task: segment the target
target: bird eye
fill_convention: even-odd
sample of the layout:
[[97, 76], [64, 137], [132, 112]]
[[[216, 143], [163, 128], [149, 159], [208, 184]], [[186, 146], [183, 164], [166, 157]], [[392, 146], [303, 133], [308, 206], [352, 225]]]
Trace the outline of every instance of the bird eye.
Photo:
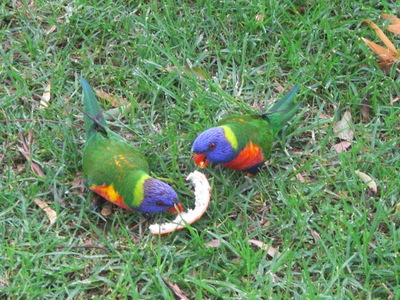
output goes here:
[[208, 149], [211, 150], [215, 149], [216, 145], [216, 143], [212, 142], [211, 144], [210, 142]]
[[164, 206], [163, 202], [161, 201], [157, 201], [156, 204], [158, 206]]

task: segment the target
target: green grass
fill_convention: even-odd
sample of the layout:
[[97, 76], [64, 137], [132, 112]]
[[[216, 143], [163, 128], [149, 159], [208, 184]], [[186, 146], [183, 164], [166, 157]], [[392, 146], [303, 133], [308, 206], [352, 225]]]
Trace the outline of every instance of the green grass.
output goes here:
[[[388, 77], [380, 70], [371, 51], [359, 40], [361, 36], [378, 41], [373, 31], [361, 22], [367, 18], [383, 26], [377, 15], [383, 13], [400, 14], [400, 6], [394, 1], [219, 1], [89, 1], [36, 1], [33, 7], [26, 2], [3, 1], [1, 5], [0, 124], [0, 294], [12, 299], [174, 299], [163, 278], [177, 284], [190, 299], [398, 299], [400, 295], [399, 221], [400, 169], [400, 121], [399, 104], [389, 105], [390, 101], [400, 95], [398, 67], [394, 65]], [[277, 88], [301, 85], [302, 110], [279, 137], [268, 166], [250, 180], [241, 173], [217, 167], [204, 169], [213, 187], [212, 201], [206, 215], [190, 228], [161, 238], [151, 236], [147, 228], [149, 224], [140, 214], [119, 209], [106, 219], [92, 211], [88, 193], [73, 187], [81, 169], [81, 156], [84, 134], [82, 127], [80, 76], [84, 76], [92, 86], [128, 100], [131, 105], [116, 118], [109, 120], [110, 127], [143, 150], [156, 177], [168, 178], [187, 208], [193, 204], [193, 195], [184, 177], [196, 168], [191, 159], [190, 146], [197, 134], [228, 114], [249, 112], [281, 96]], [[352, 113], [355, 137], [350, 151], [338, 154], [331, 147], [338, 142], [331, 128], [347, 109]], [[19, 133], [26, 135], [33, 133], [32, 158], [44, 171], [46, 179], [35, 175], [18, 149], [21, 144]], [[50, 226], [46, 215], [34, 202], [35, 197], [45, 201], [57, 212], [57, 221]], [[248, 239], [257, 239], [278, 249], [283, 255], [272, 259], [266, 252], [248, 243]], [[356, 170], [369, 174], [378, 184], [378, 193], [372, 193], [356, 174]], [[359, 106], [366, 96], [370, 97], [371, 121], [363, 120]], [[51, 83], [51, 101], [47, 108], [39, 108], [39, 102], [47, 83]], [[204, 70], [210, 78], [204, 81], [184, 70], [188, 65]], [[209, 248], [204, 244], [215, 239], [221, 240], [221, 247]], [[166, 213], [155, 216], [155, 222], [172, 217]], [[387, 34], [399, 48], [398, 36]], [[102, 99], [101, 104], [107, 111], [111, 105]], [[307, 182], [296, 179], [300, 172]], [[81, 248], [86, 245], [95, 245], [101, 248]]]

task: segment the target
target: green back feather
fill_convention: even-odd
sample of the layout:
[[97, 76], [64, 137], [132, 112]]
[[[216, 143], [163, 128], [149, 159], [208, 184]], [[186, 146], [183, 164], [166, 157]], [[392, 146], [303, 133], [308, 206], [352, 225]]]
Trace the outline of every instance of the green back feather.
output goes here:
[[86, 136], [87, 141], [93, 134], [99, 131], [99, 127], [102, 127], [103, 129], [107, 128], [106, 123], [99, 105], [97, 101], [96, 97], [93, 91], [86, 80], [83, 78], [81, 78], [81, 82], [83, 90], [84, 113], [88, 114], [84, 116], [84, 120]]
[[275, 102], [274, 104], [268, 111], [264, 117], [270, 124], [274, 133], [275, 134], [280, 131], [283, 127], [294, 115], [297, 111], [301, 103], [300, 101], [295, 101], [295, 95], [300, 89], [299, 85], [295, 85], [295, 87], [286, 95], [281, 99]]
[[139, 206], [144, 197], [140, 190], [143, 186], [144, 182], [140, 181], [143, 176], [149, 177], [149, 166], [142, 154], [122, 137], [108, 129], [100, 107], [93, 91], [85, 79], [81, 77], [81, 82], [83, 90], [84, 114], [84, 119], [86, 135], [86, 142], [83, 151], [83, 175], [86, 180], [89, 187], [93, 185], [100, 186], [104, 184], [108, 186], [112, 184], [119, 195], [123, 197], [124, 204], [132, 208]]

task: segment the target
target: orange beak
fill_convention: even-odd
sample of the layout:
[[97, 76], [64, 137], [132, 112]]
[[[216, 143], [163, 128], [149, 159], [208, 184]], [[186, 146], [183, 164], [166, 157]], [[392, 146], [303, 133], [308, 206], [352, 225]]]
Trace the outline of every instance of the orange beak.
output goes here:
[[176, 204], [172, 207], [167, 210], [168, 212], [175, 213], [181, 213], [183, 212], [183, 208], [181, 204], [179, 203]]
[[194, 154], [193, 159], [194, 157], [194, 161], [198, 167], [202, 168], [206, 167], [209, 163], [209, 161], [206, 157], [205, 155], [200, 153], [201, 154]]

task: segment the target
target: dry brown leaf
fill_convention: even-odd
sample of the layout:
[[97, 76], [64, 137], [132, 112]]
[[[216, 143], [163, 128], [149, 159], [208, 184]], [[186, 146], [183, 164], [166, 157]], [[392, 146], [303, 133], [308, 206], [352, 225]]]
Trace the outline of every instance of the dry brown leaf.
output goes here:
[[128, 100], [126, 98], [113, 95], [102, 90], [98, 89], [96, 89], [95, 92], [97, 96], [101, 99], [103, 99], [111, 103], [112, 106], [117, 107], [121, 106], [125, 104], [128, 104]]
[[211, 78], [207, 71], [205, 69], [198, 67], [193, 67], [186, 65], [181, 67], [174, 66], [168, 67], [165, 69], [167, 72], [171, 72], [176, 71], [180, 74], [184, 74], [188, 76], [193, 76], [197, 78], [198, 79], [203, 81]]
[[400, 213], [400, 202], [396, 204], [395, 207], [395, 214], [396, 214]]
[[162, 279], [164, 282], [172, 292], [173, 292], [177, 299], [184, 300], [189, 300], [182, 291], [179, 287], [179, 286], [169, 281], [164, 277]]
[[336, 135], [336, 137], [340, 138], [341, 140], [345, 140], [350, 142], [353, 140], [354, 136], [354, 131], [350, 129], [353, 126], [352, 119], [351, 115], [349, 111], [346, 111], [343, 115], [342, 119], [335, 124], [333, 128], [333, 130]]
[[31, 168], [32, 172], [33, 172], [41, 177], [45, 178], [46, 177], [44, 173], [38, 164], [32, 161], [31, 157], [31, 153], [30, 146], [33, 142], [33, 137], [32, 130], [28, 131], [28, 136], [27, 141], [22, 133], [23, 132], [19, 132], [19, 137], [22, 143], [22, 147], [18, 145], [18, 148], [21, 153], [25, 158], [31, 164]]
[[189, 75], [192, 74], [194, 74], [196, 78], [203, 81], [211, 78], [210, 77], [210, 76], [206, 70], [202, 68], [198, 67], [189, 67], [185, 66], [184, 68]]
[[356, 170], [355, 172], [360, 178], [363, 182], [367, 184], [367, 185], [372, 192], [377, 193], [378, 191], [377, 185], [375, 181], [368, 175], [360, 171]]
[[397, 25], [395, 24], [400, 24], [400, 19], [394, 16], [386, 14], [381, 14], [380, 16], [383, 18], [391, 21], [391, 23]]
[[387, 29], [393, 33], [398, 34], [396, 35], [400, 35], [400, 24], [395, 24], [397, 25], [388, 25]]
[[266, 15], [262, 13], [261, 14], [257, 14], [255, 18], [257, 24], [262, 24], [264, 22]]
[[398, 97], [394, 98], [393, 100], [391, 100], [390, 104], [392, 105], [396, 102], [400, 100], [400, 97]]
[[318, 242], [320, 239], [320, 234], [316, 231], [312, 229], [310, 229], [311, 233], [311, 234], [313, 237], [315, 242]]
[[370, 25], [375, 31], [378, 36], [382, 41], [389, 49], [391, 51], [396, 54], [397, 53], [398, 53], [394, 45], [393, 44], [381, 29], [373, 22], [369, 20], [364, 20], [364, 22]]
[[[390, 67], [392, 64], [400, 59], [400, 53], [389, 39], [377, 25], [373, 22], [369, 20], [364, 20], [364, 22], [370, 25], [375, 31], [378, 36], [382, 41], [388, 48], [385, 48], [367, 39], [362, 38], [363, 42], [375, 53], [378, 55], [381, 61], [378, 64], [385, 73], [388, 74], [390, 73]], [[398, 24], [388, 25], [388, 30], [396, 33], [398, 30]], [[392, 23], [398, 22], [398, 19], [388, 15], [384, 14], [380, 16], [385, 18], [390, 19]]]
[[369, 97], [366, 97], [361, 103], [361, 109], [360, 107], [361, 113], [362, 115], [364, 120], [368, 122], [369, 121], [371, 120], [370, 113], [370, 109], [371, 105], [370, 104]]
[[57, 28], [58, 27], [54, 25], [52, 26], [47, 30], [45, 34], [48, 35], [54, 32]]
[[297, 173], [296, 176], [296, 177], [300, 182], [305, 183], [306, 181], [306, 180], [302, 174], [301, 173]]
[[216, 248], [221, 246], [221, 243], [219, 239], [215, 239], [209, 242], [205, 243], [205, 246], [208, 247]]
[[44, 92], [41, 98], [40, 103], [40, 107], [44, 108], [47, 107], [48, 107], [51, 97], [51, 83], [50, 83], [45, 87]]
[[393, 33], [398, 34], [399, 36], [400, 32], [400, 19], [394, 16], [393, 16], [386, 14], [381, 14], [381, 18], [382, 17], [386, 19], [391, 21], [391, 25], [390, 25], [386, 28]]
[[72, 182], [70, 190], [76, 190], [81, 193], [85, 191], [85, 187], [84, 183], [85, 181], [83, 178], [83, 173], [81, 172], [77, 172]]
[[339, 153], [340, 153], [347, 150], [351, 145], [351, 143], [347, 141], [343, 141], [339, 143], [334, 145], [333, 147], [336, 152]]
[[[17, 1], [14, 0], [13, 2], [16, 6], [19, 10], [20, 9], [24, 8], [25, 2], [17, 0]], [[28, 7], [34, 7], [35, 5], [34, 1], [32, 1], [28, 3]]]
[[392, 64], [396, 59], [396, 53], [394, 53], [389, 49], [383, 47], [367, 39], [363, 38], [361, 38], [363, 41], [372, 51], [378, 55], [382, 62], [382, 64], [389, 65], [387, 64]]
[[279, 93], [283, 92], [284, 90], [285, 92], [286, 87], [282, 85], [278, 84], [278, 85], [273, 86], [274, 90]]
[[323, 119], [329, 120], [333, 119], [333, 117], [327, 114], [323, 113], [322, 113], [318, 115], [318, 118]]
[[10, 286], [10, 285], [9, 281], [6, 280], [0, 277], [0, 292], [3, 292], [1, 288], [2, 287], [6, 287]]
[[47, 203], [44, 202], [39, 199], [35, 198], [34, 201], [46, 214], [50, 221], [50, 224], [54, 224], [56, 220], [57, 215], [55, 211], [49, 207]]
[[272, 256], [270, 257], [275, 257], [276, 255], [277, 259], [281, 254], [277, 249], [270, 246], [269, 245], [262, 242], [258, 240], [250, 239], [249, 241], [250, 243], [255, 245], [265, 251], [267, 251], [268, 255]]

